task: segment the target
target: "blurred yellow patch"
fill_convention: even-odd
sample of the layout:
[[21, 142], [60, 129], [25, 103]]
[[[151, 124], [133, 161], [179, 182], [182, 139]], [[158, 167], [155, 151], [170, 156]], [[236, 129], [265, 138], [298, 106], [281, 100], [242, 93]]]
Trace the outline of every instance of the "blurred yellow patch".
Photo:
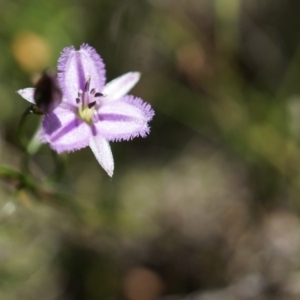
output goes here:
[[12, 42], [12, 48], [14, 57], [23, 69], [29, 72], [35, 72], [40, 71], [50, 65], [50, 61], [51, 55], [51, 50], [49, 45], [47, 41], [42, 37], [32, 32], [19, 32], [14, 38]]

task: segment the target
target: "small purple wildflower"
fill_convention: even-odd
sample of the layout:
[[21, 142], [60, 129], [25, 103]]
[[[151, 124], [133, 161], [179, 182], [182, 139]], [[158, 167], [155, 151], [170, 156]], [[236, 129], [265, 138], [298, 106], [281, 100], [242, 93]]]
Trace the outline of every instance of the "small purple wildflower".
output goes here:
[[[100, 164], [109, 175], [113, 176], [114, 163], [109, 141], [130, 140], [138, 136], [145, 137], [150, 131], [148, 122], [155, 116], [151, 106], [140, 99], [126, 94], [138, 81], [141, 73], [135, 72], [128, 72], [105, 85], [105, 70], [103, 62], [95, 49], [84, 43], [77, 52], [74, 47], [64, 48], [58, 61], [58, 83], [63, 93], [62, 103], [52, 111], [44, 116], [40, 136], [41, 141], [49, 144], [52, 149], [59, 153], [66, 151], [71, 152], [89, 146]], [[34, 103], [34, 88], [27, 88], [17, 91], [21, 96], [29, 102]]]

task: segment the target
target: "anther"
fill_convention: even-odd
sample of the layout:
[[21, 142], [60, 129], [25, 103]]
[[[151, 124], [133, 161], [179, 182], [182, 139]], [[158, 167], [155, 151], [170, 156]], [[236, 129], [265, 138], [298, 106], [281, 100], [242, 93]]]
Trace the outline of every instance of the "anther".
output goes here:
[[81, 101], [80, 100], [79, 98], [76, 98], [76, 102], [77, 104]]
[[97, 101], [94, 101], [90, 103], [89, 102], [88, 107], [89, 109], [95, 106], [96, 102]]
[[95, 88], [93, 88], [90, 92], [91, 95], [94, 95], [96, 92]]
[[95, 93], [94, 97], [99, 97], [103, 96], [103, 94], [98, 92], [96, 93]]
[[88, 92], [90, 88], [90, 82], [91, 78], [89, 75], [85, 85], [85, 92]]

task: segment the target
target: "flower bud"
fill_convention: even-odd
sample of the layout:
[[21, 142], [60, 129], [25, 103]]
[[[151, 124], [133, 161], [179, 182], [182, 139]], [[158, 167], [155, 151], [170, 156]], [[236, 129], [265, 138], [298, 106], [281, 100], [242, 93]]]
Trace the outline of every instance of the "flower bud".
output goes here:
[[41, 114], [46, 114], [51, 112], [61, 103], [62, 99], [62, 92], [58, 85], [55, 74], [50, 71], [46, 70], [42, 75], [36, 84], [35, 89], [34, 96], [34, 100], [36, 105], [38, 109]]

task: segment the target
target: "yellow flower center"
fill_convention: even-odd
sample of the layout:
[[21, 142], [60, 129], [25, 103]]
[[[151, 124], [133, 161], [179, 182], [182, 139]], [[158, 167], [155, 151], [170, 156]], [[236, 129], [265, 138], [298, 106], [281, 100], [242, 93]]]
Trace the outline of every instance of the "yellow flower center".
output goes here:
[[97, 102], [96, 98], [103, 96], [104, 95], [98, 92], [93, 87], [90, 91], [90, 86], [91, 78], [89, 75], [88, 78], [85, 84], [85, 86], [84, 91], [80, 90], [79, 89], [78, 96], [76, 99], [76, 103], [78, 104], [78, 114], [79, 118], [85, 122], [90, 125], [93, 124], [93, 117], [95, 110], [95, 106]]
[[91, 125], [93, 123], [93, 119], [92, 119], [94, 112], [94, 107], [90, 108], [86, 106], [86, 107], [79, 106], [78, 112], [78, 116], [86, 123]]

